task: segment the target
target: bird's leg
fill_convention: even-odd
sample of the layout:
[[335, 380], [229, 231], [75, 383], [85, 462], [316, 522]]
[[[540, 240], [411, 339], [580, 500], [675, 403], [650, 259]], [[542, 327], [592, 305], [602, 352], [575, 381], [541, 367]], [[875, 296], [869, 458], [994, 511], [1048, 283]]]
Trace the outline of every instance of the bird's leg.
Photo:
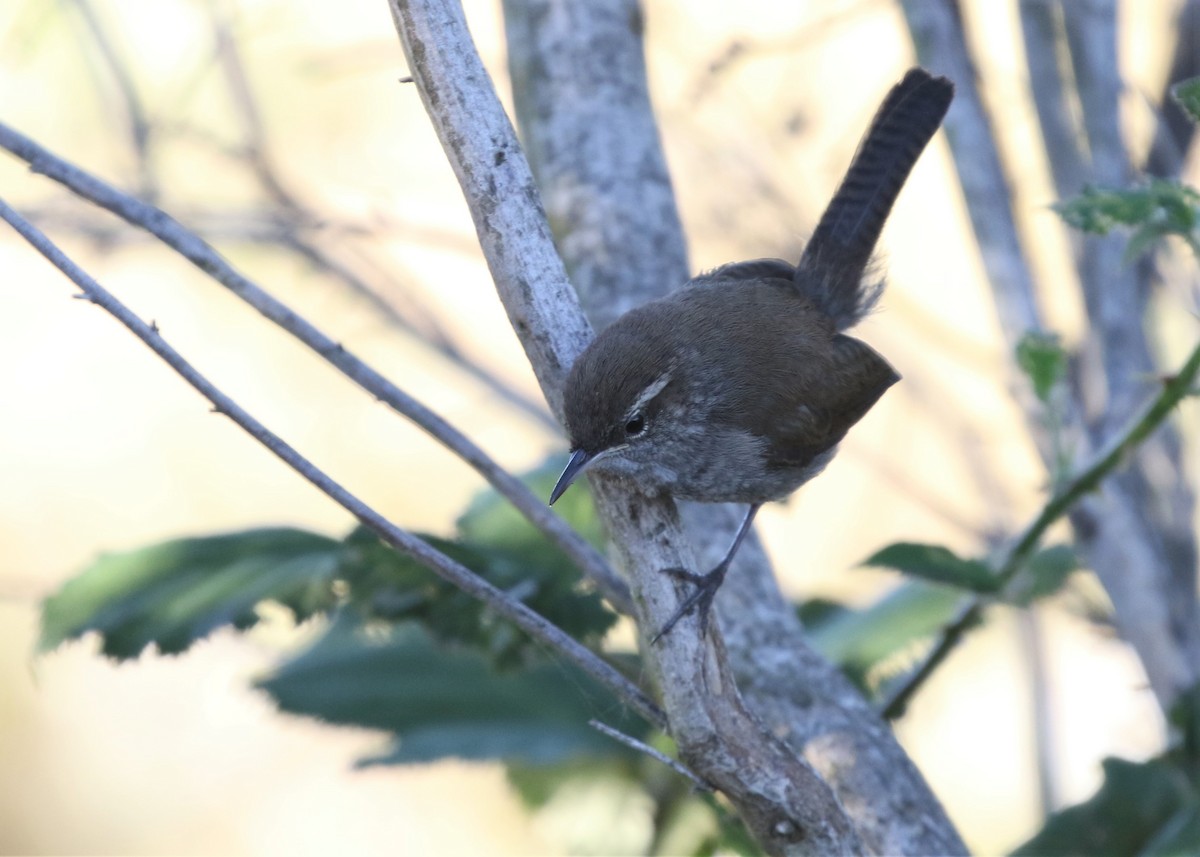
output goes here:
[[714, 596], [722, 584], [729, 567], [736, 553], [750, 529], [756, 514], [762, 504], [751, 504], [735, 535], [731, 544], [722, 560], [706, 574], [697, 574], [682, 568], [669, 568], [665, 570], [669, 575], [691, 582], [696, 588], [683, 602], [676, 611], [651, 640], [652, 645], [672, 630], [679, 620], [694, 610], [698, 612], [702, 638], [707, 632], [707, 625]]

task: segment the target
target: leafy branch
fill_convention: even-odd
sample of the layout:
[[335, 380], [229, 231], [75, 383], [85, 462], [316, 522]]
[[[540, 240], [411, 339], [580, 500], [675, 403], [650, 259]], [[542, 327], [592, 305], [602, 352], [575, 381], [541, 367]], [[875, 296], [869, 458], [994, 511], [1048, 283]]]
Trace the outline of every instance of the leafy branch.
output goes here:
[[[1200, 345], [1197, 345], [1178, 372], [1163, 381], [1162, 389], [1122, 431], [1117, 433], [1104, 450], [1098, 453], [1090, 464], [1060, 487], [1006, 552], [993, 577], [987, 581], [986, 590], [995, 593], [1003, 592], [1028, 565], [1046, 531], [1084, 497], [1097, 489], [1105, 478], [1125, 462], [1129, 456], [1170, 414], [1182, 400], [1194, 394], [1194, 386], [1200, 373]], [[943, 629], [937, 643], [922, 662], [890, 697], [881, 710], [889, 720], [901, 715], [912, 697], [971, 627], [979, 623], [984, 609], [994, 597], [984, 594], [976, 597], [957, 618]]]
[[1176, 236], [1185, 241], [1196, 256], [1200, 257], [1200, 242], [1195, 235], [1200, 219], [1200, 192], [1177, 181], [1155, 178], [1144, 186], [1114, 190], [1089, 186], [1077, 197], [1053, 207], [1068, 224], [1084, 232], [1105, 236], [1115, 228], [1126, 227], [1134, 229], [1125, 252], [1125, 261], [1130, 262], [1145, 252], [1157, 241], [1168, 236]]

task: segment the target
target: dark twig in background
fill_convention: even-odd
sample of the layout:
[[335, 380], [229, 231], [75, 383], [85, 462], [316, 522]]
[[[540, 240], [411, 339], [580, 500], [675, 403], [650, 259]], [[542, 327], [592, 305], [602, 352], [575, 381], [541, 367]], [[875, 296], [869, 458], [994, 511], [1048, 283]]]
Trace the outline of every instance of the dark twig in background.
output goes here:
[[[333, 225], [304, 201], [301, 194], [287, 183], [273, 156], [266, 129], [239, 46], [229, 23], [212, 2], [208, 4], [216, 58], [242, 131], [242, 141], [235, 156], [245, 164], [274, 207], [273, 218], [279, 227], [278, 243], [308, 261], [316, 269], [332, 277], [369, 304], [388, 324], [418, 339], [546, 428], [558, 429], [543, 405], [514, 388], [478, 359], [462, 348], [431, 312], [415, 301], [405, 300], [403, 308], [398, 305], [404, 291], [394, 288], [396, 275], [372, 259], [369, 252], [350, 242], [321, 240], [332, 232]], [[345, 257], [355, 253], [357, 264]], [[370, 273], [360, 272], [364, 266]]]
[[70, 4], [77, 10], [103, 64], [116, 87], [121, 107], [120, 111], [126, 119], [139, 174], [139, 193], [152, 201], [158, 198], [157, 180], [153, 157], [152, 139], [153, 127], [123, 52], [116, 47], [112, 37], [93, 7], [91, 0], [69, 0]]

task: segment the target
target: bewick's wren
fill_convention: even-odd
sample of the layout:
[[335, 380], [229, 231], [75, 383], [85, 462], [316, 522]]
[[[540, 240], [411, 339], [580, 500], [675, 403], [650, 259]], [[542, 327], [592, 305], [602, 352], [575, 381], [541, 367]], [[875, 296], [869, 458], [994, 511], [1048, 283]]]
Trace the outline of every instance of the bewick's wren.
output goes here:
[[871, 257], [883, 225], [910, 171], [942, 121], [953, 95], [952, 82], [913, 68], [887, 95], [797, 265], [773, 258], [728, 264], [695, 278], [666, 297], [631, 310], [605, 329], [576, 360], [565, 383], [564, 406], [573, 454], [549, 498], [552, 504], [583, 471], [593, 469], [627, 477], [645, 494], [664, 492], [681, 499], [750, 504], [726, 557], [705, 576], [678, 569], [667, 570], [696, 587], [654, 638], [658, 639], [697, 607], [703, 633], [712, 600], [761, 503], [784, 498], [827, 466], [844, 435], [900, 376], [867, 344], [843, 334], [875, 305], [884, 284], [869, 277]]

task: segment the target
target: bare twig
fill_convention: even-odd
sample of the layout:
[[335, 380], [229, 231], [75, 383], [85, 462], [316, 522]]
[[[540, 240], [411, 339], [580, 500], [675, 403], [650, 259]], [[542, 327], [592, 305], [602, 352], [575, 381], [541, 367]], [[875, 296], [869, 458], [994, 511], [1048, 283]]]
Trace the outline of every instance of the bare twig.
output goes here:
[[0, 123], [0, 146], [28, 163], [34, 171], [48, 176], [84, 198], [149, 231], [268, 318], [303, 342], [361, 387], [400, 414], [407, 417], [469, 464], [561, 549], [589, 577], [600, 586], [606, 598], [625, 613], [631, 611], [627, 585], [617, 577], [598, 552], [547, 507], [544, 502], [444, 419], [397, 387], [342, 346], [238, 272], [212, 248], [164, 212], [120, 192], [91, 175], [63, 161], [29, 139]]
[[653, 747], [597, 720], [589, 720], [590, 726], [610, 738], [669, 767], [673, 770], [693, 783], [696, 789], [706, 792], [713, 791], [712, 787], [678, 761]]
[[[229, 25], [213, 3], [209, 7], [217, 62], [222, 71], [235, 112], [242, 126], [243, 141], [235, 156], [245, 163], [266, 194], [280, 209], [281, 244], [309, 261], [313, 266], [339, 280], [353, 293], [363, 299], [388, 322], [404, 332], [414, 336], [541, 424], [553, 430], [559, 428], [541, 404], [522, 394], [488, 367], [462, 349], [432, 314], [410, 300], [402, 312], [392, 299], [384, 296], [382, 289], [355, 270], [354, 266], [339, 258], [339, 253], [322, 247], [319, 239], [328, 229], [325, 219], [317, 215], [283, 177], [272, 155], [265, 126], [237, 41]], [[377, 283], [388, 283], [392, 277], [382, 272], [376, 279]]]
[[70, 0], [77, 10], [117, 88], [128, 123], [140, 175], [140, 192], [153, 200], [157, 195], [157, 183], [152, 161], [151, 142], [151, 126], [140, 95], [124, 59], [97, 15], [90, 0]]
[[244, 138], [242, 154], [249, 162], [252, 170], [269, 196], [285, 209], [300, 213], [300, 204], [280, 180], [269, 153], [264, 127], [236, 41], [228, 25], [218, 11], [215, 4], [210, 2], [208, 8], [214, 36], [217, 62], [222, 72], [237, 115], [242, 125]]
[[1031, 716], [1034, 726], [1033, 754], [1037, 772], [1037, 796], [1042, 818], [1047, 818], [1062, 805], [1058, 784], [1057, 759], [1055, 735], [1055, 715], [1046, 641], [1042, 619], [1036, 605], [1018, 614], [1018, 632], [1022, 652], [1028, 668], [1031, 703]]
[[[1098, 489], [1102, 481], [1126, 461], [1143, 442], [1161, 425], [1180, 402], [1187, 397], [1200, 374], [1200, 344], [1192, 352], [1178, 373], [1166, 380], [1161, 391], [1095, 458], [1074, 477], [1066, 481], [1011, 545], [998, 567], [996, 576], [1001, 589], [1007, 586], [1025, 566], [1048, 529], [1087, 496]], [[939, 641], [923, 662], [893, 694], [882, 708], [885, 717], [893, 718], [902, 714], [909, 700], [970, 627], [978, 623], [988, 599], [976, 598], [959, 617], [942, 630]]]
[[83, 297], [110, 313], [177, 372], [190, 385], [211, 402], [215, 411], [225, 415], [399, 552], [414, 559], [456, 587], [475, 598], [563, 656], [612, 691], [657, 728], [666, 728], [665, 715], [641, 690], [600, 657], [533, 610], [390, 521], [338, 484], [218, 389], [167, 344], [155, 326], [140, 319], [58, 249], [47, 237], [0, 199], [0, 216], [83, 291]]
[[710, 60], [689, 87], [690, 93], [689, 103], [693, 108], [713, 91], [721, 78], [728, 76], [737, 65], [751, 60], [780, 55], [794, 56], [805, 48], [828, 40], [834, 30], [854, 22], [855, 18], [877, 10], [882, 4], [877, 0], [860, 0], [856, 3], [838, 6], [833, 11], [806, 23], [799, 31], [782, 38], [749, 41], [740, 39], [730, 42], [719, 55]]

